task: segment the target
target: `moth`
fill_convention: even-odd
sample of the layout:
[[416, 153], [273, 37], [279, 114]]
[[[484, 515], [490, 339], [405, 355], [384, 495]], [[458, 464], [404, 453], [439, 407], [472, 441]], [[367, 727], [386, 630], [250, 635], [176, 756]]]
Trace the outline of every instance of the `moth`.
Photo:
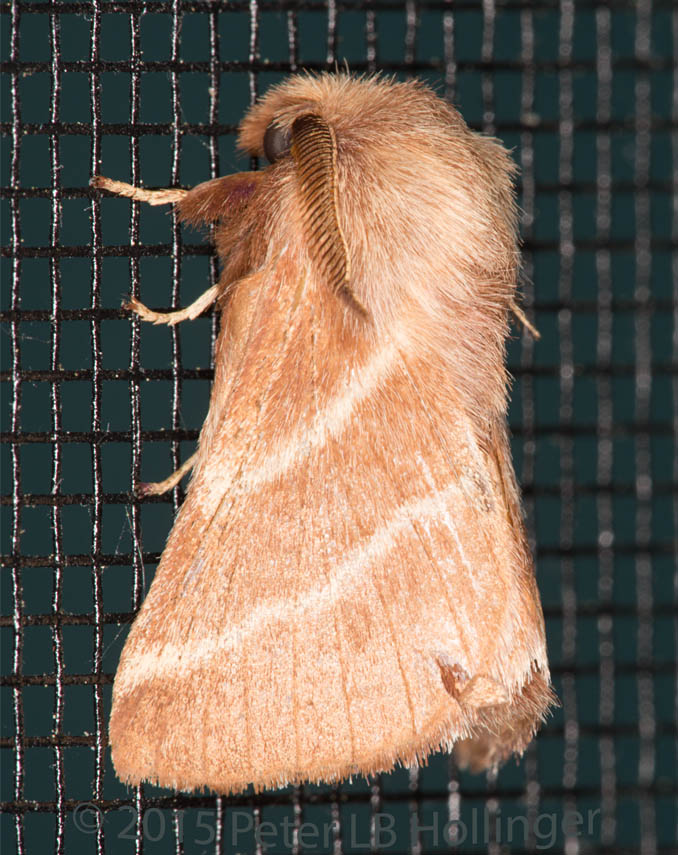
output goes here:
[[164, 493], [192, 469], [190, 484], [148, 593], [128, 636], [114, 682], [109, 738], [117, 775], [130, 785], [146, 781], [184, 791], [208, 788], [224, 793], [311, 781], [333, 781], [424, 761], [431, 751], [455, 748], [459, 762], [477, 770], [497, 766], [526, 747], [552, 703], [543, 617], [508, 444], [505, 348], [510, 312], [516, 313], [518, 259], [512, 161], [497, 140], [471, 132], [457, 111], [419, 82], [335, 74], [303, 74], [272, 88], [242, 121], [238, 144], [251, 155], [268, 158], [268, 167], [209, 180], [191, 190], [146, 190], [98, 177], [95, 186], [151, 204], [172, 203], [187, 224], [216, 224], [215, 241], [222, 267], [219, 282], [184, 310], [160, 314], [133, 299], [128, 307], [143, 320], [162, 325], [193, 319], [215, 303], [221, 313], [212, 393], [196, 452], [175, 474], [145, 492]]

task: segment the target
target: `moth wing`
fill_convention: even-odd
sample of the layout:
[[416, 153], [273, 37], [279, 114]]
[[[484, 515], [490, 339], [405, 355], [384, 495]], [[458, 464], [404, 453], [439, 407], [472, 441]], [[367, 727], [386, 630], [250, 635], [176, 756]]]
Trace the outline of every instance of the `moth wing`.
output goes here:
[[[467, 738], [484, 741], [485, 758], [495, 762], [499, 751], [521, 750], [550, 701], [542, 621], [528, 552], [518, 523], [512, 471], [503, 432], [484, 445], [468, 417], [445, 400], [445, 365], [419, 359], [405, 342], [390, 339], [370, 347], [346, 334], [343, 305], [324, 299], [298, 265], [281, 259], [245, 291], [236, 292], [224, 322], [210, 412], [202, 433], [194, 476], [146, 600], [128, 638], [116, 678], [111, 728], [114, 761], [120, 777], [135, 783], [145, 779], [187, 791], [205, 786], [224, 792], [373, 772], [422, 759], [433, 749]], [[504, 748], [486, 744], [490, 734], [509, 730]], [[512, 736], [509, 728], [518, 711], [525, 723]]]

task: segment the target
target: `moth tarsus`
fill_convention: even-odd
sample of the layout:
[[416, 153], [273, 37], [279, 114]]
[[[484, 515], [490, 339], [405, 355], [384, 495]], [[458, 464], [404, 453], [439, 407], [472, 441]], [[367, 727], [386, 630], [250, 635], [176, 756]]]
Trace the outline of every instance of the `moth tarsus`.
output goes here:
[[191, 480], [150, 589], [125, 645], [114, 683], [110, 738], [116, 772], [128, 783], [147, 781], [183, 790], [210, 788], [224, 793], [378, 772], [422, 761], [432, 750], [454, 747], [460, 764], [486, 770], [522, 753], [555, 700], [550, 684], [542, 612], [523, 524], [506, 428], [505, 336], [508, 313], [532, 328], [516, 302], [517, 246], [512, 162], [498, 141], [471, 132], [457, 113], [421, 83], [325, 74], [296, 76], [274, 88], [248, 112], [240, 129], [240, 146], [252, 156], [269, 155], [270, 167], [208, 181], [188, 191], [147, 191], [98, 177], [95, 186], [150, 204], [173, 202], [183, 222], [212, 224], [222, 267], [219, 282], [185, 309], [160, 314], [133, 299], [127, 307], [146, 321], [171, 324], [194, 318], [216, 301], [222, 311], [209, 410], [194, 455], [164, 481], [138, 487], [147, 496], [167, 492], [192, 468]]
[[154, 206], [175, 203], [184, 198], [188, 191], [180, 188], [166, 188], [155, 190], [151, 190], [134, 186], [127, 183], [107, 178], [103, 176], [94, 176], [90, 183], [95, 189], [104, 190], [113, 194], [137, 201], [142, 201]]
[[138, 497], [158, 496], [164, 494], [177, 486], [183, 477], [190, 472], [195, 464], [197, 457], [197, 453], [194, 453], [176, 470], [169, 476], [162, 481], [158, 482], [142, 482], [138, 484], [135, 492]]
[[166, 312], [157, 312], [150, 309], [134, 297], [123, 303], [123, 307], [137, 315], [143, 320], [158, 325], [166, 325], [173, 326], [186, 320], [194, 320], [215, 302], [218, 296], [219, 290], [218, 286], [213, 286], [208, 289], [190, 305], [184, 309]]
[[[164, 324], [172, 326], [186, 320], [194, 320], [210, 305], [214, 302], [218, 294], [218, 287], [214, 286], [202, 294], [196, 301], [184, 309], [170, 312], [156, 312], [151, 310], [134, 297], [122, 304], [124, 308], [139, 316], [144, 321], [150, 322], [155, 325]], [[145, 497], [162, 495], [174, 488], [193, 467], [197, 458], [197, 453], [193, 453], [178, 469], [161, 482], [142, 482], [138, 484], [135, 491], [138, 497]]]

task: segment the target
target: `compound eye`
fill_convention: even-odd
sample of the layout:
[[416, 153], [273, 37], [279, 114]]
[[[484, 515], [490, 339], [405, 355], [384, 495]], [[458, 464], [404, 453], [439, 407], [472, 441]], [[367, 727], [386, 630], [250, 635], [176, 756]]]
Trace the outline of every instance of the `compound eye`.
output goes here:
[[270, 124], [266, 130], [263, 141], [264, 154], [269, 162], [273, 163], [289, 153], [291, 142], [291, 135], [290, 131], [279, 127], [274, 124]]

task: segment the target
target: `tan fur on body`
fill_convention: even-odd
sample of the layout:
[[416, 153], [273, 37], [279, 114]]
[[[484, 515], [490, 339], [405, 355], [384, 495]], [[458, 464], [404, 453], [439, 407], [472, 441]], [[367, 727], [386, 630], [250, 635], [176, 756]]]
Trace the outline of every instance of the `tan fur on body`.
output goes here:
[[[518, 263], [511, 161], [498, 142], [470, 132], [459, 115], [421, 84], [325, 75], [293, 77], [270, 92], [244, 119], [239, 142], [248, 152], [261, 155], [264, 132], [271, 122], [292, 132], [298, 118], [310, 115], [333, 145], [335, 214], [326, 207], [320, 213], [330, 224], [320, 237], [300, 184], [298, 155], [282, 157], [263, 171], [226, 177], [199, 186], [176, 201], [181, 217], [192, 223], [219, 220], [215, 245], [224, 264], [218, 297], [222, 311], [214, 384], [188, 491], [147, 597], [130, 633], [115, 680], [110, 735], [116, 772], [129, 783], [147, 780], [184, 790], [207, 787], [223, 792], [369, 773], [423, 760], [430, 751], [459, 743], [461, 758], [474, 767], [495, 766], [526, 746], [552, 702], [542, 614], [524, 531], [506, 431], [505, 343]], [[350, 277], [340, 289], [328, 286], [328, 268]]]

